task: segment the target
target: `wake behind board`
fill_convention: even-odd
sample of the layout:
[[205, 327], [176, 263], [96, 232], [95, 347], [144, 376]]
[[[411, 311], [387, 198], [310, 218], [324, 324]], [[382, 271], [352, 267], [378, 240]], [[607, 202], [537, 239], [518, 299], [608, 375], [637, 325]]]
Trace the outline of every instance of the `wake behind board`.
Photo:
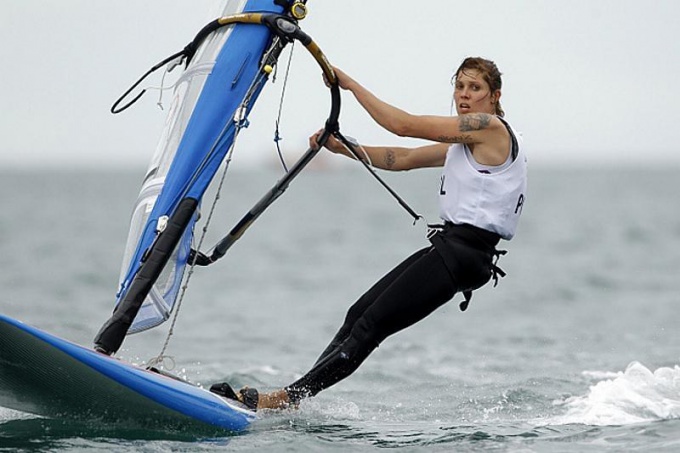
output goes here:
[[254, 413], [213, 393], [185, 381], [172, 378], [126, 363], [57, 337], [0, 314], [0, 406], [50, 418], [64, 418], [87, 421], [98, 421], [152, 429], [197, 432], [242, 431], [256, 418]]

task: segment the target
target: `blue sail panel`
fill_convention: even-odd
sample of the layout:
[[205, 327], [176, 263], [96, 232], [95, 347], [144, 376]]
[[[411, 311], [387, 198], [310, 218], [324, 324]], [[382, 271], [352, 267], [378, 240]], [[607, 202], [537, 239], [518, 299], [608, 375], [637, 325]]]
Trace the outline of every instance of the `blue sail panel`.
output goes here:
[[[164, 129], [146, 175], [134, 210], [121, 272], [121, 280], [117, 303], [123, 299], [141, 265], [145, 255], [182, 201], [188, 199], [200, 201], [233, 143], [238, 125], [236, 119], [247, 95], [248, 101], [243, 116], [249, 111], [267, 80], [260, 68], [261, 58], [271, 44], [273, 34], [265, 25], [238, 24], [223, 27], [206, 38], [189, 65], [176, 84], [172, 103]], [[197, 217], [196, 213], [189, 223], [171, 257], [146, 298], [129, 331], [135, 333], [158, 325], [169, 317], [179, 292], [193, 239], [193, 230]], [[273, 0], [228, 0], [223, 7], [223, 16], [244, 12], [282, 13], [284, 9]]]

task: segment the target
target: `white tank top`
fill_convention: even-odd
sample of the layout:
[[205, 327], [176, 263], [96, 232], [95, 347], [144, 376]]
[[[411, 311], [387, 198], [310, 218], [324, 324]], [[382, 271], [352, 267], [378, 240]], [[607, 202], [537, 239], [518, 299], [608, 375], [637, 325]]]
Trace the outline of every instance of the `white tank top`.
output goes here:
[[498, 117], [506, 126], [511, 136], [512, 147], [508, 162], [496, 167], [481, 166], [476, 162], [468, 147], [463, 144], [452, 144], [448, 150], [441, 179], [440, 198], [440, 216], [443, 220], [458, 224], [469, 224], [496, 233], [504, 239], [509, 240], [514, 236], [525, 199], [527, 186], [527, 162], [516, 134], [505, 120]]

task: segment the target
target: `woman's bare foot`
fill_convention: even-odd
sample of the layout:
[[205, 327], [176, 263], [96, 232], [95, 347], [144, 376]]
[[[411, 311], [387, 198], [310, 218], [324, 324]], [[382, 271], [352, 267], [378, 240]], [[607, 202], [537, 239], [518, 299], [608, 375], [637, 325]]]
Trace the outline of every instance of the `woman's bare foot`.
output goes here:
[[297, 407], [297, 404], [291, 404], [287, 391], [283, 389], [261, 394], [254, 388], [244, 387], [236, 393], [227, 382], [212, 385], [210, 391], [219, 395], [225, 398], [238, 401], [250, 409], [254, 411], [261, 409], [286, 409], [292, 406]]
[[288, 395], [284, 389], [266, 393], [260, 393], [258, 398], [257, 407], [258, 410], [263, 409], [288, 409], [291, 405]]

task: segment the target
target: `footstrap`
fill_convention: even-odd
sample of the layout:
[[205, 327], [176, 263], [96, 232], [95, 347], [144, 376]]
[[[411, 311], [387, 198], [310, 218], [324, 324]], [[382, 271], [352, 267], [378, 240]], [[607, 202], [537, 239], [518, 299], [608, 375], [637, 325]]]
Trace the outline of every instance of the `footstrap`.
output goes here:
[[258, 406], [259, 398], [259, 394], [257, 390], [258, 389], [245, 387], [240, 390], [239, 392], [242, 398], [242, 402], [251, 410], [256, 411]]
[[225, 398], [234, 400], [239, 401], [238, 397], [231, 386], [228, 383], [225, 382], [213, 384], [210, 388], [210, 392], [214, 393], [220, 396]]
[[256, 412], [258, 406], [259, 396], [257, 389], [245, 387], [239, 390], [240, 398], [229, 384], [225, 382], [214, 384], [210, 387], [210, 392], [214, 393], [222, 397], [236, 401], [244, 405], [249, 409]]

